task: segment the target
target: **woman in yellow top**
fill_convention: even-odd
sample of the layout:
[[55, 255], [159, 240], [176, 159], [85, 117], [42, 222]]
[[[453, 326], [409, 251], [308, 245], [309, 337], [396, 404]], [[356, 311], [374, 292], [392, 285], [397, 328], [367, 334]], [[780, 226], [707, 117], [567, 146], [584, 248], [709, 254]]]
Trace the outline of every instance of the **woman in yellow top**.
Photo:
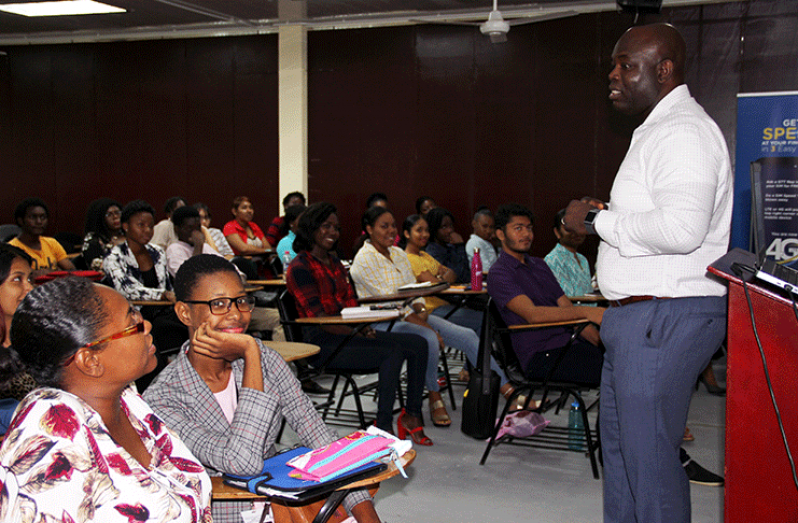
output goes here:
[[[455, 272], [441, 264], [430, 255], [422, 250], [429, 241], [429, 232], [426, 220], [421, 216], [416, 214], [408, 217], [403, 223], [400, 243], [406, 251], [410, 264], [418, 282], [440, 282], [453, 283], [456, 278]], [[472, 329], [479, 335], [483, 319], [483, 313], [466, 307], [461, 307], [447, 319], [451, 323]], [[443, 318], [455, 307], [437, 296], [426, 296], [425, 301], [425, 307], [429, 314]], [[491, 356], [491, 368], [499, 375], [502, 386], [501, 391], [505, 397], [509, 397], [513, 390], [502, 370]]]
[[[407, 253], [412, 269], [418, 282], [431, 282], [435, 283], [444, 282], [452, 284], [456, 281], [456, 274], [423, 250], [429, 242], [430, 235], [427, 222], [423, 216], [415, 214], [406, 218], [403, 223], [400, 244]], [[482, 312], [466, 307], [461, 307], [447, 319], [451, 322], [473, 330], [480, 336], [483, 317]], [[436, 296], [430, 296], [426, 298], [426, 308], [430, 313], [443, 318], [456, 307], [452, 304]]]

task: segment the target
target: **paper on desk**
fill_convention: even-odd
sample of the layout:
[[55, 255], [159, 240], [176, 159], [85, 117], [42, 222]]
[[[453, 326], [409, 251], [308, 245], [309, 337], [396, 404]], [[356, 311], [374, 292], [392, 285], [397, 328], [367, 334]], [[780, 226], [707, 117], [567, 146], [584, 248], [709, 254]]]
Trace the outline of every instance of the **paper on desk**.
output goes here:
[[426, 282], [414, 283], [406, 284], [398, 288], [397, 291], [402, 291], [416, 289], [425, 288], [430, 287], [434, 285], [438, 285], [438, 283], [433, 284], [433, 282]]
[[342, 318], [350, 319], [351, 318], [388, 318], [396, 316], [397, 312], [394, 310], [374, 310], [367, 306], [361, 306], [359, 307], [348, 307], [341, 310], [341, 314]]

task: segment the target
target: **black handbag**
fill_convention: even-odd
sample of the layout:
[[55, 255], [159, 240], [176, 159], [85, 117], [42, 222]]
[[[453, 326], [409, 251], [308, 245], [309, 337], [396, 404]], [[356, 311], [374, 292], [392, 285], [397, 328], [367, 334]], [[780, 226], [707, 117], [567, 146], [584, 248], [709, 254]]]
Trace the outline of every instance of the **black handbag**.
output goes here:
[[467, 387], [465, 391], [462, 406], [462, 415], [461, 432], [476, 439], [486, 439], [490, 438], [495, 427], [500, 386], [499, 376], [490, 367], [490, 350], [486, 350], [490, 345], [490, 340], [487, 332], [488, 328], [486, 319], [483, 325], [482, 340], [478, 356], [478, 367], [472, 369]]

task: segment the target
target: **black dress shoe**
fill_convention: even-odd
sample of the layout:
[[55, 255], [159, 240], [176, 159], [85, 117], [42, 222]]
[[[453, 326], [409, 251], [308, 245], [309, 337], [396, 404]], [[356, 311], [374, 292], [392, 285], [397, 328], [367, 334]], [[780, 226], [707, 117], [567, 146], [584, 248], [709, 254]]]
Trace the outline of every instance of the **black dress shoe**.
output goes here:
[[330, 390], [321, 386], [316, 382], [312, 380], [307, 380], [301, 382], [302, 390], [307, 394], [316, 394], [318, 395], [329, 394]]
[[713, 473], [705, 469], [700, 465], [691, 459], [688, 462], [683, 464], [683, 466], [691, 483], [708, 486], [724, 486], [724, 478]]

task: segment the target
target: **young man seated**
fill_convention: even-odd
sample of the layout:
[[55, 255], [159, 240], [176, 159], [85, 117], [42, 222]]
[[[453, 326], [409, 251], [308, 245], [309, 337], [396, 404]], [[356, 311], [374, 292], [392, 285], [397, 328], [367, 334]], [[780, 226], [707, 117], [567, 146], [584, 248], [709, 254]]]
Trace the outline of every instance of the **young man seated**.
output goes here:
[[17, 205], [14, 214], [14, 220], [21, 229], [19, 236], [8, 242], [26, 252], [32, 259], [33, 277], [55, 270], [75, 270], [73, 263], [68, 259], [66, 251], [54, 238], [42, 236], [48, 225], [48, 209], [44, 201], [38, 198], [26, 198]]
[[[533, 217], [531, 211], [518, 204], [501, 205], [495, 215], [496, 233], [502, 245], [502, 251], [489, 272], [487, 290], [497, 305], [505, 322], [509, 325], [588, 319], [596, 324], [600, 324], [605, 308], [574, 306], [564, 294], [552, 272], [542, 259], [532, 257], [528, 254], [533, 240]], [[544, 378], [571, 336], [571, 331], [564, 327], [552, 327], [513, 334], [513, 347], [528, 376], [532, 378]], [[599, 385], [603, 358], [598, 346], [600, 342], [598, 330], [592, 326], [588, 326], [573, 344], [553, 375], [554, 380]]]
[[[170, 275], [174, 278], [185, 261], [194, 256], [201, 254], [209, 254], [223, 257], [220, 253], [205, 242], [205, 236], [201, 230], [199, 210], [190, 206], [184, 206], [176, 209], [173, 213], [171, 218], [177, 240], [166, 249], [167, 264]], [[278, 311], [274, 308], [256, 307], [251, 312], [250, 331], [271, 331], [273, 341], [284, 341], [285, 337], [281, 325]], [[243, 273], [239, 270], [239, 276], [245, 281]]]

